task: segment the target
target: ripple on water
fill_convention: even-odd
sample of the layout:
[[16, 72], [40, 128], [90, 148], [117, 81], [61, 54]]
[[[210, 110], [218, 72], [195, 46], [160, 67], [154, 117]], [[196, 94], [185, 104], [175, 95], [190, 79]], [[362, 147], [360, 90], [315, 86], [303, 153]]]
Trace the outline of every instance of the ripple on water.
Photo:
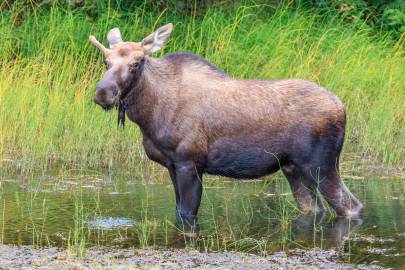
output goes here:
[[134, 221], [130, 219], [117, 217], [101, 217], [91, 221], [86, 221], [87, 225], [95, 229], [106, 230], [110, 230], [127, 228], [132, 227], [135, 225], [135, 221]]

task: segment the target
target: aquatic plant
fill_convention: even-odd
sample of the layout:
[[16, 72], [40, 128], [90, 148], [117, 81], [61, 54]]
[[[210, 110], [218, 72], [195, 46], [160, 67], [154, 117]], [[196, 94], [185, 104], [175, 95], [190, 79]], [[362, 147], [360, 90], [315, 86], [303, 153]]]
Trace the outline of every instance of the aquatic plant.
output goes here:
[[276, 9], [260, 5], [236, 8], [229, 12], [210, 7], [203, 16], [178, 16], [168, 11], [161, 13], [147, 12], [140, 6], [133, 14], [124, 14], [108, 7], [95, 19], [77, 11], [67, 10], [55, 6], [45, 11], [37, 9], [22, 20], [17, 6], [0, 15], [0, 167], [28, 171], [35, 168], [46, 169], [52, 164], [58, 164], [66, 168], [86, 168], [100, 166], [113, 167], [118, 165], [143, 170], [155, 166], [146, 161], [141, 144], [141, 135], [135, 125], [127, 125], [125, 131], [116, 127], [116, 113], [105, 113], [92, 102], [95, 83], [102, 73], [102, 56], [87, 42], [90, 32], [103, 40], [108, 30], [118, 25], [127, 40], [138, 40], [155, 28], [168, 22], [173, 22], [175, 26], [172, 38], [162, 54], [179, 51], [191, 51], [205, 57], [233, 76], [240, 78], [275, 79], [298, 77], [314, 81], [336, 93], [344, 102], [347, 108], [348, 122], [345, 151], [352, 152], [391, 164], [405, 164], [405, 93], [404, 89], [405, 61], [403, 39], [395, 43], [382, 35], [372, 34], [366, 29], [350, 28], [341, 21], [286, 8]]

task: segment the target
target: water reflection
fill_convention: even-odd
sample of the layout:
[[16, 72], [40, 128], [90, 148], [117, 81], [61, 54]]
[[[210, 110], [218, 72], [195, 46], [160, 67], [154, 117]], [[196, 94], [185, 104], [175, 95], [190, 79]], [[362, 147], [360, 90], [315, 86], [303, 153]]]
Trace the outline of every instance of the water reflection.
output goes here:
[[[342, 251], [342, 259], [354, 262], [368, 262], [377, 260], [383, 265], [394, 267], [405, 265], [405, 182], [400, 180], [361, 180], [348, 181], [349, 188], [361, 199], [365, 206], [363, 219], [335, 218], [329, 214], [301, 215], [296, 207], [287, 183], [284, 179], [266, 181], [244, 182], [206, 181], [201, 208], [196, 227], [185, 227], [176, 225], [174, 197], [170, 182], [159, 184], [148, 184], [135, 178], [112, 176], [104, 181], [99, 179], [94, 183], [87, 177], [77, 179], [73, 176], [66, 181], [49, 177], [8, 181], [14, 177], [7, 176], [0, 179], [0, 222], [1, 242], [8, 244], [16, 244], [66, 246], [69, 239], [85, 239], [86, 245], [118, 245], [124, 247], [162, 246], [179, 248], [190, 246], [203, 250], [240, 250], [256, 253], [263, 253], [292, 248], [332, 248]], [[84, 188], [90, 183], [98, 188]]]
[[297, 237], [304, 236], [308, 239], [305, 240], [309, 243], [311, 236], [313, 241], [320, 242], [322, 247], [327, 249], [332, 248], [336, 248], [340, 249], [348, 238], [350, 234], [356, 230], [363, 222], [363, 220], [358, 218], [354, 219], [341, 217], [337, 217], [330, 220], [326, 220], [328, 216], [324, 213], [316, 215], [302, 215], [293, 220], [293, 234], [299, 236]]

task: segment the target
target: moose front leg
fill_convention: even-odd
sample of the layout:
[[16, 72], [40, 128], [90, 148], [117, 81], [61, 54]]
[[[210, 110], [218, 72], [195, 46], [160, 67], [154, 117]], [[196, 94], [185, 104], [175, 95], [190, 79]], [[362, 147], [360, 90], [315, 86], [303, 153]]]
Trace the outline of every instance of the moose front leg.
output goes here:
[[181, 162], [175, 163], [175, 167], [177, 188], [179, 195], [179, 200], [176, 206], [176, 215], [182, 223], [186, 222], [190, 225], [194, 224], [196, 220], [198, 209], [200, 205], [202, 192], [202, 174], [197, 169], [194, 162], [190, 161]]
[[175, 193], [176, 202], [176, 206], [179, 202], [179, 194], [177, 186], [176, 175], [175, 169], [174, 165], [170, 164], [167, 167], [170, 177], [171, 178]]
[[175, 193], [176, 200], [176, 204], [178, 204], [179, 200], [179, 195], [177, 187], [176, 178], [175, 166], [174, 165], [169, 158], [162, 153], [148, 137], [144, 136], [143, 139], [143, 145], [146, 153], [149, 158], [154, 161], [166, 167], [170, 175], [170, 177], [172, 181]]

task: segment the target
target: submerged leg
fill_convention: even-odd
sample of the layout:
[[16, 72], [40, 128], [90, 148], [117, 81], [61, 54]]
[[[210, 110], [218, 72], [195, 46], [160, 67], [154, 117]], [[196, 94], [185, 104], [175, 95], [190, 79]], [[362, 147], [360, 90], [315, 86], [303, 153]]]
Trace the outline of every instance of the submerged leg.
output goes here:
[[321, 200], [316, 184], [305, 176], [305, 174], [298, 169], [295, 165], [282, 166], [282, 170], [287, 179], [289, 183], [294, 197], [297, 203], [300, 210], [304, 213], [323, 212], [324, 210], [324, 206]]
[[179, 193], [177, 185], [176, 174], [175, 167], [171, 164], [168, 166], [167, 166], [170, 176], [172, 183], [174, 188], [176, 201], [176, 206], [179, 202]]
[[363, 206], [361, 202], [352, 194], [343, 182], [340, 177], [338, 173], [335, 169], [331, 169], [327, 174], [326, 172], [326, 177], [320, 180], [320, 191], [326, 200], [336, 212], [338, 216], [349, 217], [357, 217], [361, 215], [363, 211]]
[[[325, 162], [321, 165], [311, 165], [301, 166], [300, 169], [309, 181], [315, 183], [319, 191], [330, 206], [334, 209], [338, 216], [347, 217], [358, 217], [362, 214], [363, 206], [359, 200], [350, 192], [341, 179], [337, 168], [334, 163], [330, 162], [330, 163]], [[321, 164], [320, 162], [315, 164]]]
[[178, 192], [179, 192], [179, 200], [176, 206], [176, 212], [181, 221], [191, 224], [194, 224], [196, 220], [198, 209], [200, 205], [202, 192], [202, 174], [198, 172], [194, 162], [190, 161], [186, 161], [184, 162], [180, 162], [175, 164], [176, 179]]
[[149, 158], [154, 161], [159, 163], [167, 168], [174, 188], [176, 200], [176, 205], [178, 204], [179, 198], [179, 194], [177, 186], [176, 175], [175, 167], [169, 158], [164, 155], [154, 144], [151, 140], [144, 136], [143, 141], [143, 145], [146, 153]]

